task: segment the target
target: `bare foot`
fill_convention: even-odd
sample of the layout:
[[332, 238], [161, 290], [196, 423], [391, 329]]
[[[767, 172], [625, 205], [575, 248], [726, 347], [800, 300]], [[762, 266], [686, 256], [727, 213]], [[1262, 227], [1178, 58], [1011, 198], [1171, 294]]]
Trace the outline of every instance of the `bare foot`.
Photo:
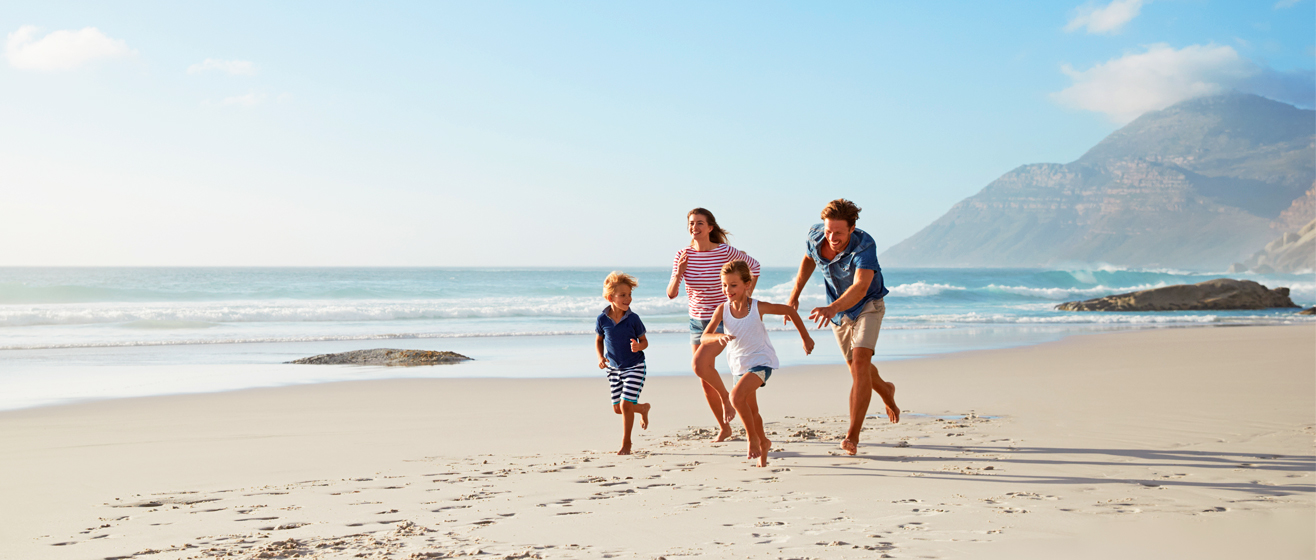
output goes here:
[[651, 403], [646, 403], [639, 405], [639, 412], [641, 419], [640, 427], [647, 430], [649, 422], [648, 414], [651, 408]]
[[758, 458], [761, 454], [759, 447], [755, 445], [752, 440], [748, 443], [747, 450], [747, 459], [753, 459]]
[[839, 446], [849, 455], [856, 455], [857, 451], [857, 444], [846, 437]]
[[727, 440], [733, 436], [734, 434], [733, 430], [729, 424], [726, 424], [721, 427], [718, 435], [714, 442], [722, 442]]
[[631, 443], [625, 443], [617, 453], [617, 455], [631, 455]]
[[724, 400], [723, 404], [724, 416], [724, 421], [729, 425], [736, 417], [736, 412], [734, 408], [729, 400]]
[[895, 389], [894, 383], [890, 382], [886, 382], [886, 384], [889, 388], [890, 392], [890, 398], [883, 398], [887, 414], [891, 423], [898, 423], [900, 418], [900, 409], [896, 404], [894, 399]]
[[763, 445], [762, 452], [758, 458], [757, 467], [766, 467], [768, 464], [768, 453], [771, 449], [772, 443], [770, 440], [764, 440]]

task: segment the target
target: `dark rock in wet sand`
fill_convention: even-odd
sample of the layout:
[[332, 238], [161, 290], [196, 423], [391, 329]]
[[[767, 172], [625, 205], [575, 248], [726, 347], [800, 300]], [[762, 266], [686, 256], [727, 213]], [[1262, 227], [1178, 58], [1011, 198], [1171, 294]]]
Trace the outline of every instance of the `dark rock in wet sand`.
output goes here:
[[1057, 310], [1074, 311], [1171, 311], [1194, 310], [1238, 310], [1299, 307], [1289, 298], [1289, 289], [1283, 287], [1272, 290], [1256, 282], [1246, 280], [1216, 279], [1196, 284], [1172, 286], [1099, 298], [1078, 302], [1069, 302], [1056, 306]]
[[287, 362], [293, 364], [338, 365], [372, 365], [395, 366], [423, 366], [460, 363], [472, 359], [463, 355], [447, 351], [434, 351], [391, 349], [372, 349], [319, 355]]
[[1316, 307], [1312, 307], [1298, 312], [1299, 315], [1316, 315]]

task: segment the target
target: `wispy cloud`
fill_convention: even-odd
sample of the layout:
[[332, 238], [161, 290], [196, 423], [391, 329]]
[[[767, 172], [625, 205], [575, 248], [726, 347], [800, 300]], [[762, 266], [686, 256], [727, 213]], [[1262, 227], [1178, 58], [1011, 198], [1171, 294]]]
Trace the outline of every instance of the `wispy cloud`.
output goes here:
[[1301, 2], [1301, 0], [1279, 0], [1272, 8], [1277, 10], [1289, 8]]
[[198, 74], [213, 71], [226, 73], [230, 75], [240, 75], [253, 76], [257, 73], [255, 64], [249, 61], [237, 60], [225, 60], [208, 58], [202, 62], [192, 65], [187, 68], [187, 74]]
[[1308, 107], [1312, 105], [1316, 89], [1311, 83], [1310, 72], [1278, 72], [1243, 58], [1231, 46], [1197, 45], [1176, 49], [1164, 44], [1150, 45], [1145, 52], [1131, 54], [1079, 71], [1065, 64], [1061, 70], [1073, 80], [1073, 85], [1053, 95], [1053, 99], [1064, 105], [1105, 114], [1118, 123], [1126, 123], [1148, 111], [1162, 109], [1185, 99], [1235, 90], [1260, 94], [1274, 99]]
[[1138, 16], [1144, 1], [1140, 0], [1114, 0], [1102, 8], [1092, 4], [1079, 7], [1076, 16], [1065, 26], [1065, 30], [1071, 32], [1085, 27], [1088, 34], [1109, 34], [1118, 33], [1123, 26]]
[[57, 30], [37, 40], [39, 28], [27, 24], [8, 34], [5, 51], [5, 55], [11, 66], [22, 70], [55, 71], [72, 69], [93, 60], [115, 58], [132, 55], [136, 52], [129, 48], [124, 41], [108, 37], [92, 26], [79, 30]]

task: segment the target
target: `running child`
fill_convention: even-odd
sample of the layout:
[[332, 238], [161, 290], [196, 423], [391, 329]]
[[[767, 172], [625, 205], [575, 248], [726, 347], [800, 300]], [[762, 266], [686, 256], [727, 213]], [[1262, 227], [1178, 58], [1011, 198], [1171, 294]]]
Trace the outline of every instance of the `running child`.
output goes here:
[[[759, 301], [748, 297], [752, 276], [747, 262], [737, 260], [728, 263], [721, 268], [721, 284], [728, 301], [718, 306], [701, 339], [701, 343], [719, 343], [729, 348], [728, 361], [733, 377], [732, 404], [744, 423], [748, 442], [748, 459], [756, 459], [759, 467], [767, 466], [767, 456], [772, 444], [766, 437], [756, 398], [756, 391], [766, 384], [774, 369], [779, 368], [778, 359], [768, 337], [762, 317], [769, 314], [784, 315], [792, 321], [801, 335], [806, 355], [812, 352], [814, 343], [798, 313], [790, 306]], [[715, 332], [719, 324], [724, 325], [724, 333]]]
[[643, 351], [649, 346], [644, 325], [638, 316], [629, 310], [632, 299], [632, 290], [638, 285], [635, 277], [619, 272], [612, 272], [605, 280], [603, 294], [609, 305], [596, 319], [596, 348], [599, 360], [598, 367], [606, 370], [610, 385], [614, 413], [623, 415], [624, 437], [618, 455], [630, 455], [632, 446], [631, 435], [634, 422], [634, 415], [638, 413], [641, 417], [641, 429], [647, 429], [650, 404], [640, 404], [638, 400], [645, 380], [646, 366]]

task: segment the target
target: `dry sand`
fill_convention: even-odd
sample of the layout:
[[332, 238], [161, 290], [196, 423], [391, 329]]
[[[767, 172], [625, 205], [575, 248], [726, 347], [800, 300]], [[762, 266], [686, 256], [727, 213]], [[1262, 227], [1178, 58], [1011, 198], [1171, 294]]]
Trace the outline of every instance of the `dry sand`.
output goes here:
[[398, 558], [876, 558], [1084, 558], [1088, 557], [1313, 558], [1316, 552], [1316, 328], [1300, 326], [1161, 330], [1072, 337], [1052, 344], [882, 364], [882, 374], [897, 383], [904, 420], [869, 419], [858, 457], [839, 455], [849, 377], [840, 365], [784, 369], [760, 393], [760, 404], [774, 447], [769, 468], [756, 468], [744, 459], [744, 440], [720, 444], [708, 442], [710, 418], [693, 377], [651, 377], [642, 398], [654, 404], [651, 428], [638, 435], [633, 456], [617, 457], [620, 421], [609, 409], [605, 379], [407, 380], [340, 383], [200, 395], [118, 400], [0, 413], [0, 558]]

